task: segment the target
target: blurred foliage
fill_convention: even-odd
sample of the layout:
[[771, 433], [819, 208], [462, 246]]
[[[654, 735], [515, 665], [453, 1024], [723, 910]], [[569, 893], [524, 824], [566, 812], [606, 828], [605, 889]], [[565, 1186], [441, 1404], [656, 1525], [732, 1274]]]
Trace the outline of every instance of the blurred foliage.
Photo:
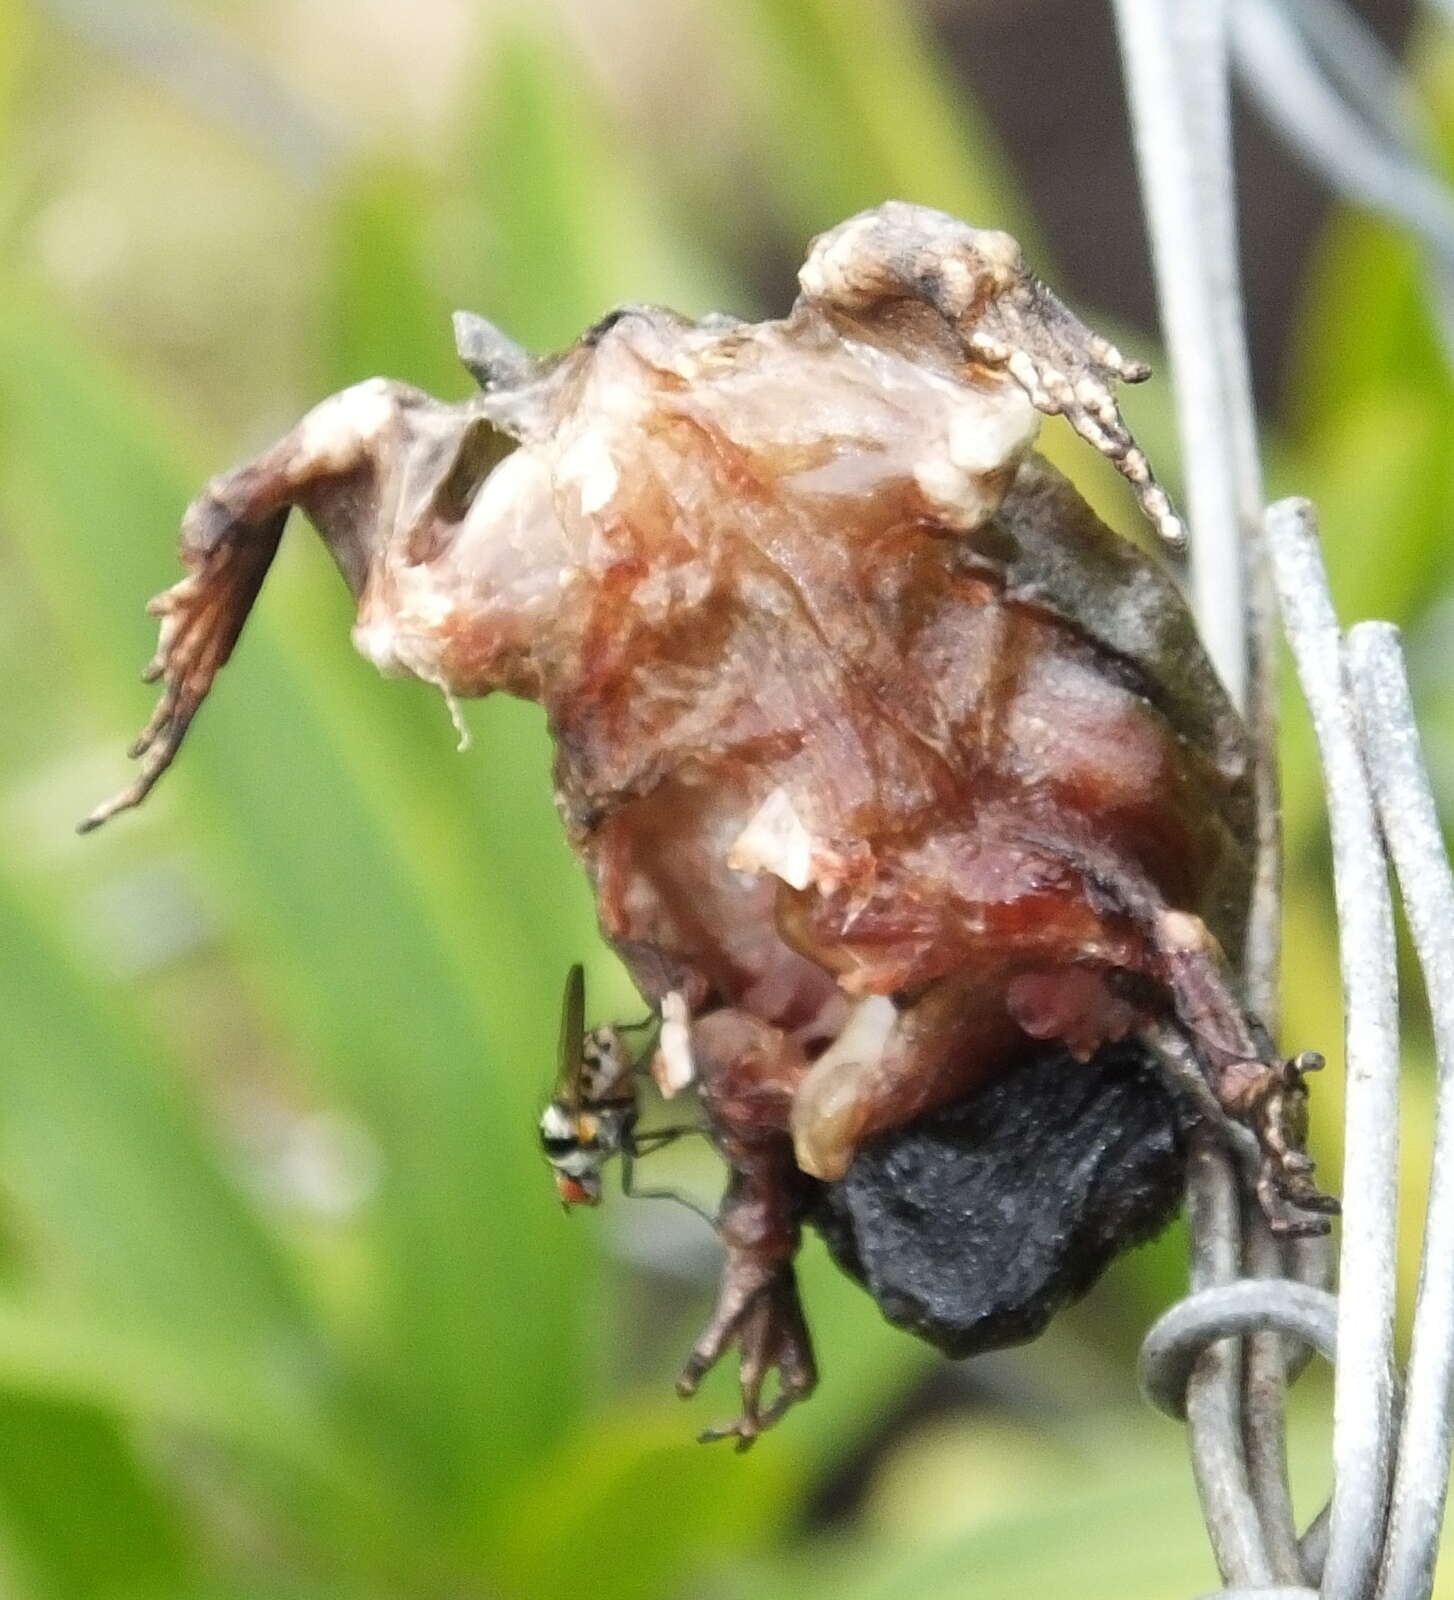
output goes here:
[[[530, 1129], [551, 1061], [560, 973], [585, 953], [602, 1014], [632, 1009], [549, 808], [546, 737], [534, 712], [506, 702], [470, 709], [477, 751], [459, 757], [438, 699], [418, 685], [379, 682], [349, 650], [346, 598], [313, 541], [291, 537], [245, 643], [174, 776], [146, 811], [82, 845], [68, 825], [117, 780], [120, 750], [147, 703], [128, 678], [151, 649], [140, 600], [170, 579], [170, 531], [196, 484], [319, 393], [380, 370], [458, 394], [447, 312], [472, 303], [545, 348], [626, 298], [754, 310], [745, 282], [841, 215], [895, 193], [1034, 235], [993, 146], [906, 7], [883, 0], [725, 0], [698, 18], [695, 59], [642, 64], [644, 105], [602, 79], [549, 9], [495, 11], [439, 140], [355, 140], [311, 188], [171, 93], [10, 0], [0, 0], [0, 735], [9, 754], [0, 885], [0, 1591], [11, 1596], [295, 1600], [830, 1595], [861, 1600], [1066, 1593], [1150, 1600], [1212, 1583], [1179, 1432], [1138, 1407], [1129, 1373], [1140, 1331], [1183, 1281], [1179, 1232], [1124, 1261], [1035, 1347], [948, 1375], [810, 1249], [803, 1277], [826, 1376], [820, 1394], [744, 1460], [690, 1442], [730, 1394], [725, 1379], [689, 1412], [670, 1400], [670, 1373], [709, 1300], [715, 1257], [691, 1222], [626, 1211], [566, 1221], [554, 1207]], [[1436, 770], [1454, 784], [1454, 678], [1450, 674], [1451, 393], [1409, 250], [1377, 225], [1340, 216], [1310, 276], [1288, 435], [1273, 442], [1278, 483], [1320, 500], [1343, 615], [1389, 615], [1409, 625]], [[1335, 1055], [1336, 963], [1317, 790], [1305, 721], [1289, 693], [1287, 1037]], [[1316, 1373], [1300, 1386], [1294, 1436], [1303, 1503], [1316, 1503], [1326, 1385]], [[1425, 40], [1420, 67], [1454, 141], [1454, 58], [1445, 38]], [[1048, 429], [1048, 444], [1124, 524], [1122, 488]], [[1411, 1223], [1423, 1203], [1427, 1119], [1412, 1118], [1406, 1195]], [[1136, 421], [1153, 444], [1169, 433], [1164, 384], [1136, 397]], [[1337, 1072], [1318, 1097], [1320, 1156], [1336, 1171]], [[1410, 1097], [1428, 1099], [1427, 1048], [1409, 1055]]]

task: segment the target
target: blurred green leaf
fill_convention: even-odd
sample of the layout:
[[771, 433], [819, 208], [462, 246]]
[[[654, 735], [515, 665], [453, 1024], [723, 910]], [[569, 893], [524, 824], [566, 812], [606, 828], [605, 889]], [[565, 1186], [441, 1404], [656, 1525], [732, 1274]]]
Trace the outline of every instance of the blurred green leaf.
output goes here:
[[742, 303], [721, 267], [675, 232], [664, 210], [650, 165], [626, 145], [571, 54], [533, 27], [502, 26], [494, 38], [480, 97], [484, 110], [471, 150], [487, 232], [486, 253], [490, 280], [489, 315], [522, 344], [546, 351], [568, 343], [609, 310], [623, 303], [658, 302], [691, 314]]
[[165, 1504], [136, 1454], [110, 1418], [84, 1408], [6, 1395], [0, 1398], [0, 1523], [21, 1590], [14, 1600], [30, 1595], [55, 1600], [138, 1600], [142, 1596], [183, 1592], [191, 1577], [176, 1509]]
[[649, 1396], [630, 1396], [609, 1417], [584, 1427], [519, 1485], [506, 1516], [498, 1552], [503, 1582], [535, 1600], [574, 1600], [589, 1572], [591, 1592], [602, 1600], [636, 1600], [637, 1595], [679, 1593], [715, 1554], [760, 1547], [766, 1534], [786, 1520], [788, 1481], [782, 1460], [764, 1444], [747, 1460], [726, 1446], [706, 1447], [692, 1439], [682, 1407], [663, 1408]]
[[[1190, 1475], [1169, 1444], [1155, 1472], [1129, 1470], [1124, 1459], [1116, 1462], [1115, 1482], [1069, 1488], [1019, 1512], [941, 1539], [850, 1541], [831, 1553], [809, 1549], [778, 1570], [755, 1568], [739, 1593], [763, 1600], [928, 1600], [955, 1600], [969, 1592], [978, 1600], [1019, 1600], [1026, 1595], [1074, 1595], [1089, 1600], [1153, 1600], [1212, 1588], [1216, 1578], [1192, 1494], [1167, 1492]], [[1091, 1481], [1096, 1475], [1088, 1464], [1082, 1476]]]
[[1009, 229], [1041, 261], [1031, 221], [1007, 177], [1008, 169], [989, 130], [937, 60], [914, 8], [886, 0], [733, 0], [725, 7], [735, 47], [727, 64], [746, 111], [743, 128], [756, 147], [762, 177], [779, 191], [789, 223], [806, 236], [889, 198], [937, 206], [975, 224]]
[[[43, 1236], [49, 1273], [94, 1314], [109, 1312], [191, 1348], [272, 1362], [293, 1358], [288, 1347], [305, 1339], [306, 1317], [291, 1277], [220, 1172], [171, 1081], [152, 1069], [156, 1046], [113, 1005], [109, 1007], [57, 949], [39, 922], [0, 879], [0, 924], [5, 930], [6, 958], [0, 965], [0, 1010], [7, 1018], [6, 1050], [0, 1058], [0, 1151], [7, 1177], [24, 1201], [27, 1225]], [[173, 1225], [184, 1212], [188, 1226]]]
[[455, 356], [450, 324], [451, 307], [431, 266], [438, 245], [433, 225], [438, 208], [434, 186], [423, 173], [403, 166], [368, 166], [347, 175], [330, 208], [330, 252], [321, 320], [324, 349], [317, 382], [319, 396], [373, 376], [387, 376], [447, 396], [463, 393], [469, 384]]
[[28, 43], [27, 17], [21, 0], [0, 0], [0, 150], [9, 150], [11, 143], [11, 131]]
[[[485, 1016], [508, 1042], [534, 997], [553, 1014], [556, 994], [521, 957], [526, 906], [493, 905], [487, 872], [472, 872], [470, 852], [434, 849], [441, 826], [457, 844], [458, 802], [436, 807], [430, 793], [450, 794], [453, 757], [443, 739], [430, 757], [418, 732], [403, 735], [381, 684], [374, 714], [334, 693], [318, 617], [287, 627], [286, 582], [271, 584], [243, 650], [183, 761], [186, 824], [252, 956], [248, 969], [271, 1014], [286, 1018], [378, 1141], [383, 1161], [376, 1379], [391, 1396], [366, 1422], [430, 1492], [454, 1502], [560, 1431], [571, 1405], [575, 1367], [569, 1267], [546, 1268], [541, 1245], [549, 1214], [527, 1127], [539, 1077], [491, 1065], [521, 1060], [486, 1037]], [[101, 703], [116, 703], [115, 677], [144, 650], [132, 609], [160, 565], [155, 553], [196, 480], [180, 474], [116, 382], [12, 297], [0, 311], [0, 399], [11, 480], [28, 485], [16, 525], [60, 631], [73, 641], [72, 670]]]
[[1330, 423], [1335, 427], [1349, 407], [1366, 408], [1371, 399], [1407, 397], [1449, 387], [1449, 378], [1430, 318], [1417, 251], [1385, 223], [1342, 210], [1330, 221], [1316, 247], [1306, 276], [1303, 307], [1294, 327], [1288, 377], [1288, 411], [1297, 441], [1315, 441]]

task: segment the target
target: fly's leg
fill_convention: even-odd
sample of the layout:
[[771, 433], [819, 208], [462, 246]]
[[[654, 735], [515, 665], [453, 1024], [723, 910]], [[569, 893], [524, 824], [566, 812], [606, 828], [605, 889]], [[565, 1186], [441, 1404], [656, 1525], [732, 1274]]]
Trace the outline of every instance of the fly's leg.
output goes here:
[[681, 1191], [669, 1188], [638, 1188], [635, 1183], [635, 1158], [664, 1146], [683, 1133], [701, 1131], [690, 1128], [657, 1130], [656, 1134], [645, 1137], [658, 1141], [646, 1147], [643, 1140], [635, 1140], [629, 1148], [623, 1148], [620, 1153], [622, 1194], [631, 1199], [658, 1199], [674, 1201], [701, 1218], [716, 1232], [716, 1220]]
[[1173, 1065], [1173, 1078], [1184, 1081], [1187, 1073], [1176, 1065], [1178, 1035], [1191, 1048], [1209, 1083], [1217, 1109], [1255, 1135], [1257, 1150], [1255, 1189], [1272, 1231], [1288, 1236], [1326, 1233], [1329, 1216], [1339, 1209], [1335, 1199], [1321, 1193], [1312, 1180], [1313, 1162], [1306, 1152], [1307, 1104], [1306, 1074], [1323, 1066], [1322, 1056], [1310, 1051], [1291, 1058], [1277, 1057], [1263, 1029], [1242, 1009], [1221, 947], [1199, 918], [1180, 911], [1164, 910], [1154, 920], [1155, 943], [1172, 993], [1178, 1020], [1177, 1028], [1145, 1035], [1155, 1054]]
[[[723, 1011], [700, 1020], [692, 1031], [693, 1052], [700, 1066], [701, 1099], [731, 1173], [717, 1223], [726, 1254], [714, 1313], [685, 1363], [676, 1386], [683, 1397], [695, 1394], [703, 1376], [735, 1345], [740, 1355], [741, 1416], [703, 1431], [703, 1441], [730, 1438], [743, 1450], [816, 1386], [817, 1376], [809, 1333], [801, 1311], [793, 1268], [805, 1198], [804, 1181], [794, 1162], [785, 1124], [791, 1093], [804, 1064], [795, 1046], [775, 1029], [741, 1013]], [[764, 1388], [775, 1373], [777, 1393], [765, 1403]]]
[[680, 1138], [695, 1135], [705, 1135], [705, 1129], [692, 1123], [664, 1128], [654, 1128], [644, 1133], [634, 1134], [631, 1153], [638, 1157], [650, 1154], [673, 1143]]
[[974, 228], [940, 211], [892, 201], [845, 221], [814, 240], [799, 278], [804, 300], [862, 320], [889, 319], [908, 301], [926, 305], [946, 322], [972, 369], [1002, 374], [1019, 387], [1040, 413], [1064, 415], [1074, 429], [1128, 479], [1148, 520], [1170, 544], [1184, 543], [1184, 527], [1121, 416], [1114, 394], [1115, 383], [1143, 381], [1151, 369], [1126, 357], [1087, 327], [1027, 268], [1016, 240], [1001, 231]]

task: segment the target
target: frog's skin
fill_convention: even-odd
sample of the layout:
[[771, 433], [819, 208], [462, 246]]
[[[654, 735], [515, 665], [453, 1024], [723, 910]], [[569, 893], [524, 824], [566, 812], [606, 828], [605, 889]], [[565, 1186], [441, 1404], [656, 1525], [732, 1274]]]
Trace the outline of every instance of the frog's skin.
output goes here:
[[1325, 1227], [1301, 1143], [1301, 1064], [1274, 1059], [1229, 975], [1246, 920], [1252, 827], [1247, 739], [1201, 650], [1182, 600], [1152, 561], [1109, 532], [1032, 446], [1041, 412], [1059, 412], [1120, 467], [1165, 535], [1179, 526], [1116, 410], [1110, 384], [1147, 375], [1085, 328], [1026, 271], [1013, 239], [895, 202], [842, 224], [813, 243], [790, 315], [758, 326], [626, 307], [551, 361], [535, 362], [477, 317], [457, 320], [461, 349], [483, 392], [458, 406], [381, 379], [333, 395], [259, 458], [210, 482], [182, 523], [183, 580], [159, 597], [161, 705], [139, 741], [140, 779], [87, 822], [139, 802], [168, 763], [238, 636], [294, 505], [316, 524], [357, 601], [356, 645], [384, 671], [414, 674], [459, 697], [504, 690], [543, 703], [556, 744], [556, 803], [596, 891], [601, 927], [652, 1005], [685, 1006], [703, 1102], [731, 1175], [719, 1222], [726, 1255], [719, 1303], [681, 1378], [686, 1393], [732, 1343], [740, 1346], [743, 1415], [723, 1432], [747, 1443], [815, 1382], [792, 1278], [805, 1174], [837, 1179], [860, 1143], [1011, 1069], [1031, 1039], [1059, 1040], [1084, 1061], [1104, 1043], [1140, 1033], [1191, 1053], [1221, 1111], [1253, 1128], [1263, 1151], [1259, 1194], [1282, 1230]]

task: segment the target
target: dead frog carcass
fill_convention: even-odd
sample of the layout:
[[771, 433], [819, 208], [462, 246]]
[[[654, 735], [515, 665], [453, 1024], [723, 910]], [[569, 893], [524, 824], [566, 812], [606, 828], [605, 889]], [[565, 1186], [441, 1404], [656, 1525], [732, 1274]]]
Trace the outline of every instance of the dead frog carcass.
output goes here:
[[[813, 243], [790, 314], [758, 325], [628, 306], [557, 357], [535, 361], [478, 318], [461, 316], [456, 333], [482, 393], [456, 406], [380, 378], [335, 394], [259, 458], [210, 482], [182, 523], [183, 580], [159, 597], [161, 703], [137, 744], [140, 777], [88, 823], [140, 801], [167, 765], [244, 625], [294, 505], [317, 526], [357, 601], [356, 645], [383, 671], [411, 673], [458, 697], [504, 691], [543, 703], [556, 744], [556, 794], [568, 836], [594, 883], [601, 927], [650, 1004], [683, 1014], [703, 1105], [730, 1176], [718, 1223], [726, 1255], [717, 1309], [683, 1370], [683, 1393], [734, 1344], [740, 1350], [743, 1412], [724, 1432], [747, 1442], [815, 1381], [791, 1264], [809, 1211], [893, 1315], [955, 1349], [1023, 1333], [1173, 1204], [1179, 1160], [1172, 1102], [1144, 1065], [1178, 1051], [1205, 1077], [1206, 1101], [1253, 1130], [1263, 1152], [1258, 1194], [1279, 1229], [1325, 1227], [1302, 1145], [1304, 1061], [1277, 1058], [1232, 978], [1248, 904], [1252, 826], [1249, 749], [1176, 591], [1152, 561], [1112, 534], [1033, 448], [1041, 413], [1060, 413], [1127, 475], [1151, 521], [1175, 537], [1177, 520], [1120, 419], [1111, 385], [1147, 375], [1080, 324], [1027, 270], [1012, 238], [894, 202], [843, 223]], [[957, 1337], [952, 1309], [882, 1281], [882, 1260], [942, 1224], [925, 1265], [964, 1240], [957, 1280], [974, 1275], [989, 1237], [1009, 1240], [1057, 1203], [1099, 1116], [1132, 1165], [1108, 1163], [1051, 1229], [1059, 1239], [1015, 1314]], [[1002, 1154], [965, 1191], [954, 1175], [986, 1141]], [[1119, 1221], [1114, 1198], [1127, 1183], [1140, 1197]], [[1041, 1149], [1024, 1130], [1060, 1128]], [[946, 1197], [979, 1196], [955, 1218]], [[1074, 1226], [1094, 1199], [1096, 1227]]]

